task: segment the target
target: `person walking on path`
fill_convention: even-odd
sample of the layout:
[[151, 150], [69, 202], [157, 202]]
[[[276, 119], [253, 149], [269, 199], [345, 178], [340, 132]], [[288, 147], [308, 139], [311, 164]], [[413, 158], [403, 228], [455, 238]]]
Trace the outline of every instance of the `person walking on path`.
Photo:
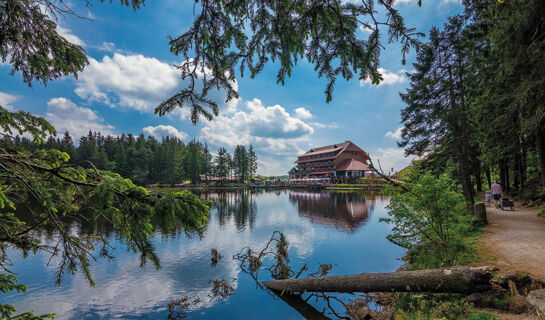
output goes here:
[[491, 187], [493, 199], [495, 200], [495, 208], [498, 208], [499, 206], [499, 201], [501, 197], [502, 192], [502, 188], [500, 184], [499, 185], [498, 180], [495, 180], [494, 185], [493, 183]]

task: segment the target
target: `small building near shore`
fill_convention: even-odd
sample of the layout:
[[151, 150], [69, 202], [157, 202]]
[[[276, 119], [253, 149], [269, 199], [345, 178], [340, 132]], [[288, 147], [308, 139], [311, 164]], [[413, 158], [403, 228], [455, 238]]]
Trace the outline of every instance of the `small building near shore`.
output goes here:
[[372, 173], [367, 163], [370, 158], [368, 154], [356, 145], [350, 141], [311, 149], [298, 157], [294, 167], [288, 172], [290, 180], [295, 182], [308, 180], [323, 181], [335, 179], [340, 180], [368, 176]]

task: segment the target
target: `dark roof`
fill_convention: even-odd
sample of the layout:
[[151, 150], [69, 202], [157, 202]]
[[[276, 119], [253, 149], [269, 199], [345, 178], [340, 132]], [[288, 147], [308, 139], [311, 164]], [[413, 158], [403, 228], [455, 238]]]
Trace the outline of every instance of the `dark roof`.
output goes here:
[[344, 148], [350, 144], [350, 141], [344, 141], [346, 142], [325, 146], [311, 149], [304, 154], [299, 157], [314, 155], [333, 152], [340, 150]]
[[336, 170], [339, 171], [365, 171], [369, 170], [369, 166], [365, 164], [360, 161], [353, 158], [352, 159], [348, 159], [344, 161], [344, 162], [337, 166]]
[[[330, 158], [335, 158], [344, 151], [350, 151], [361, 152], [367, 157], [369, 156], [360, 148], [356, 145], [350, 141], [346, 141], [343, 143], [335, 144], [322, 147], [314, 148], [299, 156], [299, 160], [296, 162], [303, 162], [308, 160], [302, 160], [301, 158], [309, 156], [319, 155], [320, 154], [336, 152], [336, 156], [326, 158], [322, 158], [319, 160], [327, 160]], [[314, 160], [309, 160], [312, 161]]]

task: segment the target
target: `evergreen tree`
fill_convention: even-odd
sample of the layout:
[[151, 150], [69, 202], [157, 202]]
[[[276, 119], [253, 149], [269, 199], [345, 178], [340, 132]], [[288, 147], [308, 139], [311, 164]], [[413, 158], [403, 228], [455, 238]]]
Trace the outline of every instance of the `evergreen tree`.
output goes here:
[[222, 177], [226, 177], [229, 175], [230, 171], [230, 156], [226, 149], [222, 147], [219, 147], [217, 155], [214, 160], [214, 174], [217, 176]]
[[253, 146], [250, 144], [248, 151], [247, 157], [248, 159], [248, 169], [250, 178], [255, 177], [257, 173], [257, 163], [258, 159], [257, 155], [254, 150]]
[[402, 121], [404, 125], [400, 146], [405, 147], [408, 154], [421, 154], [447, 148], [455, 150], [459, 180], [462, 186], [466, 201], [470, 206], [474, 201], [474, 190], [471, 178], [471, 167], [468, 112], [466, 102], [466, 90], [464, 82], [466, 77], [466, 56], [462, 46], [463, 16], [450, 17], [443, 31], [433, 28], [430, 32], [430, 42], [424, 47], [418, 51], [417, 61], [414, 65], [416, 72], [409, 75], [411, 86], [401, 97], [406, 106], [402, 111]]
[[241, 182], [243, 182], [247, 180], [249, 176], [249, 161], [245, 146], [241, 145], [237, 145], [234, 152], [233, 157], [233, 168], [235, 177]]

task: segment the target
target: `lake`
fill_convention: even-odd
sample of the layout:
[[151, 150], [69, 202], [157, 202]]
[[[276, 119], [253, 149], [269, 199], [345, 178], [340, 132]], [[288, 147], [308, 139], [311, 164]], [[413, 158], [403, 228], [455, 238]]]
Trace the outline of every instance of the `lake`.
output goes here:
[[[214, 201], [203, 237], [187, 238], [182, 231], [171, 234], [156, 233], [153, 242], [161, 262], [161, 269], [157, 270], [150, 264], [143, 268], [139, 267], [139, 256], [126, 251], [115, 235], [111, 235], [115, 258], [111, 261], [101, 259], [93, 263], [91, 269], [96, 285], [93, 289], [81, 275], [66, 275], [61, 285], [55, 286], [55, 265], [48, 266], [49, 255], [43, 253], [23, 259], [12, 255], [13, 266], [10, 270], [18, 274], [20, 283], [28, 286], [27, 294], [2, 295], [2, 302], [14, 304], [20, 312], [32, 309], [38, 314], [56, 312], [58, 319], [166, 319], [169, 313], [168, 305], [172, 300], [187, 296], [200, 296], [199, 307], [190, 307], [188, 315], [190, 319], [302, 319], [300, 315], [285, 303], [257, 287], [250, 275], [240, 271], [239, 262], [231, 257], [246, 246], [259, 251], [265, 246], [274, 231], [281, 231], [288, 239], [290, 264], [296, 271], [305, 263], [313, 270], [317, 270], [320, 264], [333, 263], [332, 275], [338, 275], [369, 272], [392, 272], [401, 266], [404, 250], [386, 240], [390, 227], [378, 219], [388, 216], [385, 207], [389, 200], [379, 195], [349, 192], [289, 190], [259, 191], [240, 190], [234, 192], [202, 193], [200, 197]], [[225, 279], [236, 290], [233, 295], [222, 300], [210, 298], [211, 279]], [[223, 257], [215, 266], [211, 266], [211, 248], [216, 248]], [[90, 228], [81, 222], [74, 222], [75, 230], [86, 231]]]

